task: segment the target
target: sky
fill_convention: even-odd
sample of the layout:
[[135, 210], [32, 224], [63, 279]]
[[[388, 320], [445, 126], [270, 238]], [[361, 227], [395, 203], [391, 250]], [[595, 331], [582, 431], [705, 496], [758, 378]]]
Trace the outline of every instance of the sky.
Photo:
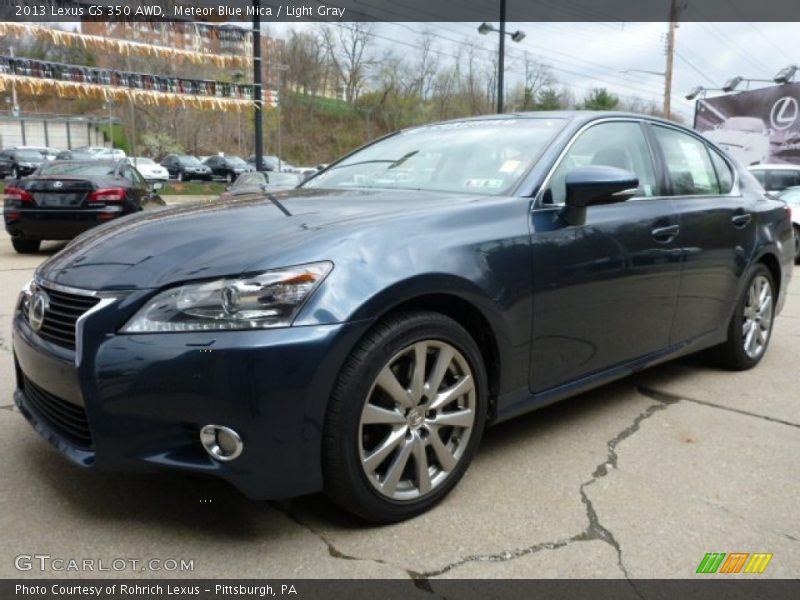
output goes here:
[[[593, 87], [604, 87], [617, 95], [637, 97], [663, 104], [664, 77], [658, 75], [623, 71], [631, 68], [663, 73], [665, 69], [665, 42], [668, 23], [507, 23], [508, 31], [523, 30], [527, 37], [520, 43], [507, 42], [506, 80], [511, 86], [518, 75], [521, 53], [526, 51], [541, 62], [549, 64], [558, 80], [572, 88], [578, 100]], [[771, 80], [778, 71], [789, 64], [800, 64], [800, 23], [680, 23], [676, 33], [676, 55], [674, 64], [672, 110], [691, 123], [695, 102], [685, 100], [685, 95], [694, 87], [720, 88], [729, 79], [737, 75], [747, 78]], [[413, 53], [417, 34], [426, 29], [436, 34], [437, 49], [446, 61], [456, 52], [456, 44], [467, 37], [475, 39], [483, 48], [479, 56], [488, 62], [497, 50], [497, 34], [482, 36], [477, 33], [478, 23], [380, 23], [376, 29], [376, 43], [382, 48], [394, 48], [401, 54]], [[310, 27], [308, 23], [281, 23], [269, 25], [272, 35], [286, 36], [292, 28]], [[751, 89], [771, 84], [752, 82]]]

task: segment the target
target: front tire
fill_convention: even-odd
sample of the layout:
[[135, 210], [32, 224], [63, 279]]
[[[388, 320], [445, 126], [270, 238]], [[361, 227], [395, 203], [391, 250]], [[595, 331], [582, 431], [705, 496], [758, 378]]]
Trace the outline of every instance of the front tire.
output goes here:
[[756, 366], [761, 360], [766, 352], [771, 337], [776, 299], [776, 288], [771, 272], [764, 264], [759, 263], [751, 271], [741, 296], [735, 307], [733, 316], [729, 324], [727, 341], [714, 349], [717, 361], [724, 367], [734, 370], [747, 370]]
[[16, 252], [22, 254], [32, 254], [38, 252], [41, 244], [41, 240], [24, 239], [16, 238], [12, 238], [12, 245]]
[[470, 334], [457, 322], [439, 313], [411, 312], [388, 318], [373, 328], [354, 350], [342, 370], [329, 403], [323, 438], [323, 465], [326, 494], [344, 509], [372, 522], [389, 523], [411, 518], [429, 509], [447, 495], [464, 474], [482, 437], [487, 411], [488, 388], [487, 377], [480, 351]]

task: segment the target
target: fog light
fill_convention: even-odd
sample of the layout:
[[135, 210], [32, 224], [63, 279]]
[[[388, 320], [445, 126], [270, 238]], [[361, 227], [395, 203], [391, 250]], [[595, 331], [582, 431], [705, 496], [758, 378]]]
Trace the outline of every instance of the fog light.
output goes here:
[[215, 459], [221, 461], [231, 461], [239, 457], [243, 450], [243, 443], [240, 435], [234, 429], [219, 425], [210, 424], [203, 427], [200, 432], [200, 439], [203, 446], [208, 453]]

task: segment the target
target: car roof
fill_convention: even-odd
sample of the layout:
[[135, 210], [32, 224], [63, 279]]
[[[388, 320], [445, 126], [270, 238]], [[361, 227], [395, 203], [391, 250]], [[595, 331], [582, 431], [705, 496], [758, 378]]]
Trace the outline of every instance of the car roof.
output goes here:
[[47, 165], [53, 164], [57, 164], [60, 166], [66, 164], [74, 164], [78, 165], [82, 164], [94, 166], [99, 165], [117, 166], [122, 162], [121, 160], [105, 159], [94, 160], [84, 159], [78, 159], [74, 160], [48, 161]]
[[748, 170], [800, 170], [800, 165], [778, 163], [776, 164], [762, 163], [748, 166]]

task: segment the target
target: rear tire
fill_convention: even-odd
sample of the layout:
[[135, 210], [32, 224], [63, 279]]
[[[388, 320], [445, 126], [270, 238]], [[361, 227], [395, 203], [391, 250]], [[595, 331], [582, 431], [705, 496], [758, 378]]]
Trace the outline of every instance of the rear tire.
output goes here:
[[741, 296], [737, 302], [728, 329], [728, 338], [725, 343], [713, 349], [713, 355], [719, 365], [732, 370], [747, 370], [756, 366], [761, 360], [766, 352], [771, 337], [776, 299], [775, 284], [770, 270], [760, 262], [751, 270]]
[[480, 351], [470, 334], [458, 323], [444, 315], [428, 312], [408, 312], [389, 318], [375, 326], [357, 346], [342, 369], [329, 403], [323, 435], [323, 467], [326, 495], [346, 510], [370, 522], [389, 523], [411, 518], [429, 509], [447, 495], [463, 476], [482, 437], [488, 402], [487, 376]]
[[12, 245], [16, 252], [22, 254], [32, 254], [38, 252], [41, 244], [41, 240], [12, 238]]

